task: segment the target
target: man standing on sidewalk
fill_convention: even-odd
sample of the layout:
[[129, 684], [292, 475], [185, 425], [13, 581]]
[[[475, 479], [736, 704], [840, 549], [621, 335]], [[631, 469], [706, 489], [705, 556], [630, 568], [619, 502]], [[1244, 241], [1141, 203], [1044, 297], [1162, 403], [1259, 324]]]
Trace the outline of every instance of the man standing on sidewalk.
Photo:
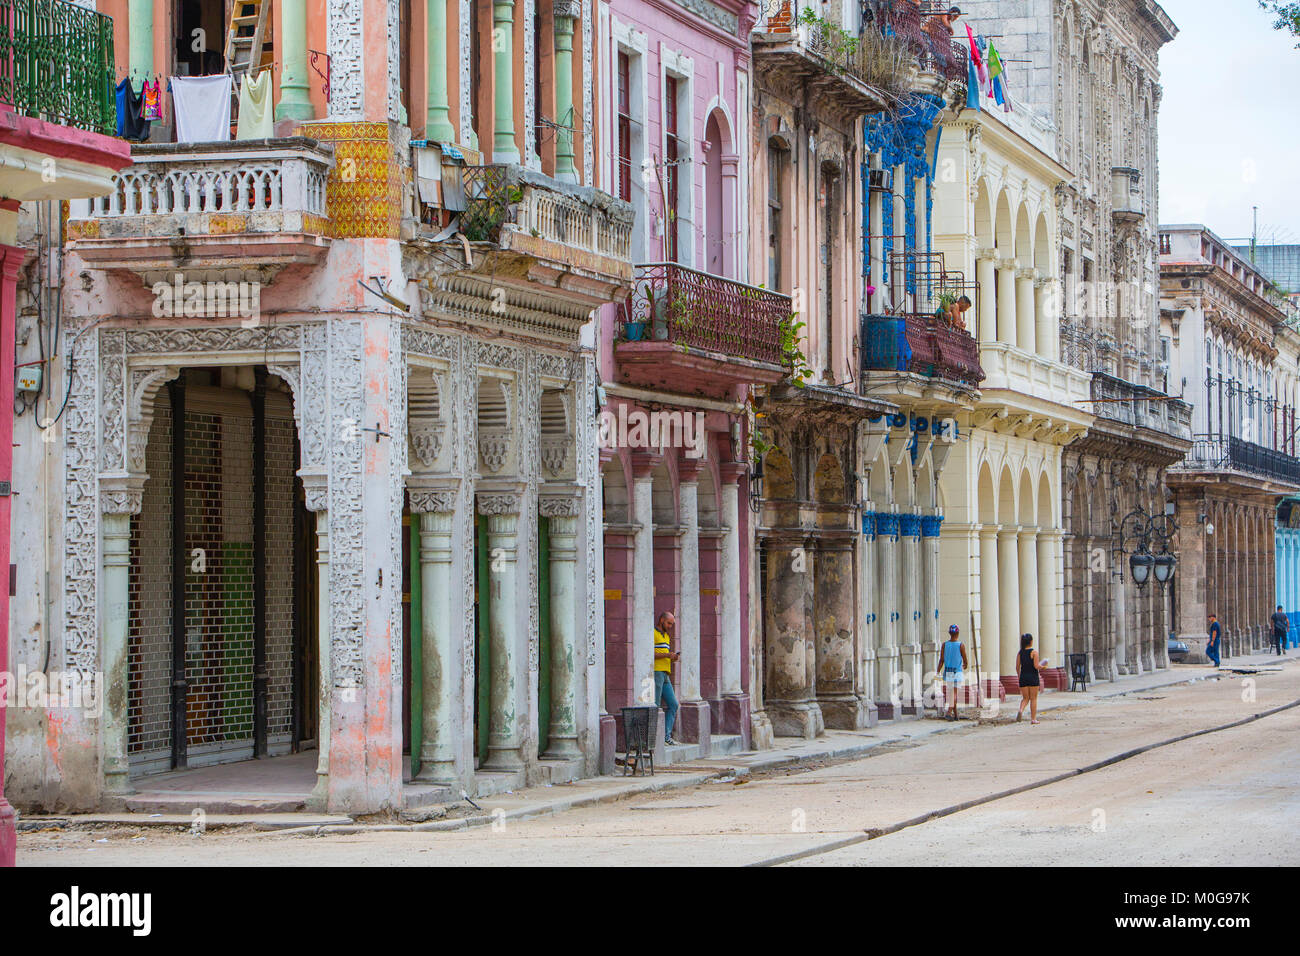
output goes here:
[[1271, 617], [1272, 624], [1273, 644], [1278, 655], [1283, 655], [1289, 628], [1289, 620], [1283, 612], [1283, 606], [1279, 604]]
[[964, 672], [968, 664], [965, 648], [959, 638], [959, 627], [954, 624], [949, 627], [949, 640], [942, 646], [942, 660], [943, 682], [945, 689], [951, 696], [951, 707], [947, 716], [948, 720], [957, 720], [958, 697], [964, 684]]
[[1215, 614], [1209, 614], [1209, 638], [1206, 648], [1206, 655], [1212, 661], [1216, 668], [1220, 667], [1221, 651], [1221, 627]]
[[672, 733], [679, 706], [671, 680], [672, 663], [680, 658], [680, 652], [671, 652], [671, 634], [675, 624], [675, 616], [670, 612], [664, 612], [659, 615], [654, 635], [655, 662], [654, 669], [656, 705], [665, 707], [665, 743], [670, 746], [675, 744]]

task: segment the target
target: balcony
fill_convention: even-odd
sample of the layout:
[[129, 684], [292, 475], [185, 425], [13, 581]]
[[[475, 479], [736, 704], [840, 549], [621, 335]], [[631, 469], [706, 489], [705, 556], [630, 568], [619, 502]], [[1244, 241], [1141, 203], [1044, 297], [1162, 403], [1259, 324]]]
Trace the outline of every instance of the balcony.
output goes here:
[[1112, 215], [1116, 220], [1130, 222], [1140, 221], [1144, 216], [1139, 170], [1131, 167], [1112, 167]]
[[[5, 198], [21, 200], [61, 200], [101, 194], [111, 189], [112, 172], [130, 163], [130, 147], [112, 137], [117, 123], [113, 90], [113, 23], [111, 18], [64, 0], [0, 0], [0, 180]], [[50, 176], [46, 159], [58, 157], [58, 176]]]
[[0, 103], [18, 115], [109, 136], [115, 134], [113, 19], [66, 0], [0, 0]]
[[861, 321], [862, 363], [863, 371], [897, 371], [972, 387], [978, 386], [985, 376], [977, 343], [969, 333], [955, 328], [931, 316], [916, 314], [901, 315], [865, 315]]
[[1192, 441], [1191, 404], [1171, 397], [1156, 389], [1131, 383], [1104, 372], [1093, 372], [1091, 388], [1091, 409], [1098, 419], [1162, 433], [1183, 441]]
[[672, 263], [639, 264], [632, 292], [619, 308], [614, 352], [619, 380], [626, 384], [706, 397], [728, 397], [738, 385], [780, 382], [786, 371], [781, 345], [781, 323], [788, 321], [792, 313], [791, 297]]
[[[420, 201], [419, 219], [426, 223], [411, 242], [413, 272], [434, 290], [448, 272], [501, 286], [521, 282], [562, 296], [584, 312], [623, 296], [632, 281], [631, 244], [634, 214], [631, 205], [592, 188], [562, 182], [538, 172], [513, 165], [467, 165], [446, 156], [442, 158], [437, 202]], [[457, 232], [467, 240], [467, 248], [448, 235]]]
[[860, 35], [850, 34], [822, 15], [823, 6], [811, 0], [760, 0], [760, 18], [752, 44], [757, 67], [785, 79], [796, 78], [851, 115], [876, 112], [894, 105], [911, 87], [918, 70], [918, 48], [885, 31], [865, 25]]
[[[1228, 477], [1234, 474], [1254, 477], [1293, 490], [1300, 487], [1300, 460], [1290, 455], [1232, 436], [1197, 435], [1184, 459], [1169, 470], [1180, 474], [1205, 473], [1218, 477]], [[1275, 487], [1260, 490], [1284, 490]]]
[[203, 144], [152, 144], [135, 146], [133, 165], [117, 174], [113, 193], [74, 206], [68, 227], [71, 246], [84, 260], [106, 269], [123, 269], [145, 276], [183, 268], [190, 272], [244, 268], [272, 272], [289, 264], [317, 262], [329, 246], [325, 183], [334, 161], [333, 147], [302, 136], [291, 138]]

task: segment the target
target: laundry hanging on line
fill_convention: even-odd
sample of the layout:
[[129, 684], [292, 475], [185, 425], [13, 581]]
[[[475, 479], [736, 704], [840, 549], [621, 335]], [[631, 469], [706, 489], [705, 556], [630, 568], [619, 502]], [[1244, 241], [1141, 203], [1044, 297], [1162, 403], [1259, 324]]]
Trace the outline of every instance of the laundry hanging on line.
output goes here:
[[176, 128], [176, 142], [209, 142], [230, 140], [230, 122], [232, 79], [231, 74], [215, 74], [201, 77], [172, 77], [169, 86], [172, 94]]
[[240, 86], [238, 122], [236, 140], [261, 139], [274, 137], [274, 118], [271, 106], [272, 90], [271, 70], [262, 70], [254, 79], [245, 74]]
[[163, 119], [162, 106], [162, 88], [161, 81], [156, 79], [152, 84], [147, 79], [144, 84], [142, 93], [143, 101], [143, 107], [142, 114], [144, 119], [150, 121], [159, 121]]
[[116, 128], [118, 136], [134, 141], [147, 141], [150, 134], [150, 121], [143, 116], [143, 95], [136, 91], [130, 77], [126, 77], [116, 86], [115, 93], [117, 119]]

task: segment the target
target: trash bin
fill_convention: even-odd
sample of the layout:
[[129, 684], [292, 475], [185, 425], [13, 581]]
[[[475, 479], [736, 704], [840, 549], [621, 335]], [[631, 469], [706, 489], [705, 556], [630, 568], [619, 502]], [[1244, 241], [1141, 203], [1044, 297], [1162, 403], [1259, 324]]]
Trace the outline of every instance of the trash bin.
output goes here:
[[655, 706], [622, 707], [625, 750], [624, 775], [638, 775], [648, 766], [650, 775], [654, 775], [653, 760], [653, 752], [658, 723], [659, 708]]
[[1079, 688], [1086, 692], [1087, 686], [1088, 674], [1087, 653], [1075, 653], [1068, 655], [1069, 670], [1071, 678], [1071, 692]]

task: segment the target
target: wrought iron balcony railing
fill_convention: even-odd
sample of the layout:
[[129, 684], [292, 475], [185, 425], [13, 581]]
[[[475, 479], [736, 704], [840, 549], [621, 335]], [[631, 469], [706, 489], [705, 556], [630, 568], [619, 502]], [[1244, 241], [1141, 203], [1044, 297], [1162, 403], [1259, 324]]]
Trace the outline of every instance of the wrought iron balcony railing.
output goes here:
[[583, 187], [569, 186], [518, 167], [502, 165], [463, 166], [464, 209], [461, 215], [461, 232], [472, 241], [500, 242], [503, 227], [507, 225], [536, 237], [614, 259], [628, 260], [631, 255], [632, 218], [629, 213], [611, 211], [602, 200], [615, 201], [604, 195]]
[[821, 5], [810, 0], [763, 0], [759, 31], [775, 38], [789, 37], [826, 62], [830, 71], [847, 75], [874, 89], [897, 94], [909, 86], [917, 68], [956, 82], [966, 82], [968, 53], [964, 44], [954, 41], [947, 27], [936, 17], [923, 17], [916, 0], [865, 0], [861, 30], [856, 35], [821, 17]]
[[978, 344], [971, 335], [931, 316], [909, 314], [905, 315], [868, 315], [862, 317], [861, 337], [862, 347], [862, 366], [864, 371], [883, 370], [904, 371], [923, 376], [976, 385], [986, 377], [979, 360]]
[[780, 325], [792, 315], [791, 297], [675, 264], [663, 262], [638, 265], [632, 294], [620, 306], [619, 337], [631, 341], [660, 341], [775, 365], [783, 365]]
[[1284, 453], [1232, 436], [1225, 437], [1198, 435], [1193, 442], [1192, 447], [1181, 463], [1172, 467], [1181, 471], [1210, 471], [1231, 470], [1242, 471], [1300, 486], [1300, 459]]
[[17, 114], [111, 136], [116, 132], [114, 77], [113, 19], [66, 0], [0, 0], [0, 109], [7, 107]]

